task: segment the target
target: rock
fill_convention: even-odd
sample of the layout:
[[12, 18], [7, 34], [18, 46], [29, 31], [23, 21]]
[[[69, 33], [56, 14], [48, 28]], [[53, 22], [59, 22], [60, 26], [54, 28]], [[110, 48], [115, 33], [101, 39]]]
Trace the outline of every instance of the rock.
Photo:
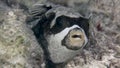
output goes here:
[[0, 10], [3, 10], [1, 11], [0, 12], [0, 41], [0, 68], [40, 68], [40, 66], [43, 62], [43, 52], [33, 33], [30, 29], [31, 28], [28, 28], [25, 22], [26, 16], [21, 9], [15, 9], [9, 8], [9, 7], [5, 5], [6, 6], [1, 5], [3, 6], [0, 5]]

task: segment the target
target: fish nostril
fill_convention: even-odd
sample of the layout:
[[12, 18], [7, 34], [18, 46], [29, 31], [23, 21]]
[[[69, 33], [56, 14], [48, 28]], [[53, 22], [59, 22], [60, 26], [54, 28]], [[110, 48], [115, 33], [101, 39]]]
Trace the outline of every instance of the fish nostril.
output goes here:
[[81, 38], [81, 35], [72, 35], [72, 38]]

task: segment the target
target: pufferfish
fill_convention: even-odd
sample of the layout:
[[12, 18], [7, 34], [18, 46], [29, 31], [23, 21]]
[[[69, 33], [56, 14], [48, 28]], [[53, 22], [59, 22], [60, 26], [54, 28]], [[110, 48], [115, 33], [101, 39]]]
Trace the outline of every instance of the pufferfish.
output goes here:
[[89, 23], [89, 19], [84, 17], [79, 13], [70, 8], [68, 8], [61, 6], [51, 6], [37, 5], [29, 12], [31, 13], [31, 17], [29, 22], [33, 25], [32, 29], [37, 39], [44, 51], [47, 61], [49, 60], [51, 62], [55, 64], [60, 64], [66, 62], [70, 60], [78, 54], [80, 53], [80, 52], [83, 48], [88, 42]]

